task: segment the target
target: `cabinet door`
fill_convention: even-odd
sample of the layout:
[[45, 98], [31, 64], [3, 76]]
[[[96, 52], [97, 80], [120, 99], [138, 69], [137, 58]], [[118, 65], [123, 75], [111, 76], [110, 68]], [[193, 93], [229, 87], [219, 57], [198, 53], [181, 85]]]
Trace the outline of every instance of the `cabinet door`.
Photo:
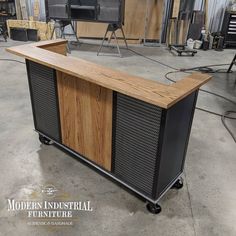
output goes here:
[[112, 91], [110, 90], [75, 77], [74, 77], [58, 71], [57, 75], [61, 122], [62, 138], [62, 143], [66, 146], [82, 155], [105, 169], [110, 171], [111, 167], [111, 156], [112, 134]]
[[46, 135], [56, 141], [61, 142], [60, 127], [60, 120], [58, 106], [57, 86], [56, 75], [54, 69], [53, 69], [31, 61], [27, 61], [27, 68], [29, 83], [32, 107], [34, 119], [35, 129]]

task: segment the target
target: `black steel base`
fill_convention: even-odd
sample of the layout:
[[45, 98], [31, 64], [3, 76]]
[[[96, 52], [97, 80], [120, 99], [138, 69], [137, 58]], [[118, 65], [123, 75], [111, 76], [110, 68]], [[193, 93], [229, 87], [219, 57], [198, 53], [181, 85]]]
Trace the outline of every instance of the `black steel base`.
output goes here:
[[162, 210], [160, 205], [159, 204], [147, 203], [146, 207], [149, 212], [153, 214], [159, 214], [161, 211]]
[[180, 178], [172, 185], [171, 189], [181, 189], [183, 186], [183, 180], [184, 179]]
[[[133, 189], [129, 186], [118, 179], [111, 174], [108, 174], [108, 172], [103, 170], [102, 172], [106, 174], [113, 179], [117, 181], [118, 181], [118, 183], [122, 184], [122, 187], [126, 187], [139, 197], [143, 199], [141, 200], [148, 201], [146, 207], [149, 212], [153, 214], [158, 214], [160, 213], [162, 209], [161, 206], [156, 202], [160, 200], [158, 199], [157, 201], [151, 202], [151, 199], [149, 199], [145, 196], [144, 195], [139, 193]], [[54, 143], [60, 147], [73, 154], [75, 153], [71, 151], [62, 145], [51, 139], [45, 135], [37, 131], [39, 135], [39, 140], [42, 144], [49, 145], [53, 144]], [[183, 186], [183, 181], [182, 177], [179, 177], [169, 189], [181, 189]], [[95, 165], [93, 163], [93, 167], [95, 167], [101, 171], [101, 169]], [[89, 162], [88, 162], [88, 163], [92, 164]]]
[[44, 136], [40, 134], [39, 135], [39, 141], [43, 144], [47, 145], [51, 145], [52, 143], [52, 141]]

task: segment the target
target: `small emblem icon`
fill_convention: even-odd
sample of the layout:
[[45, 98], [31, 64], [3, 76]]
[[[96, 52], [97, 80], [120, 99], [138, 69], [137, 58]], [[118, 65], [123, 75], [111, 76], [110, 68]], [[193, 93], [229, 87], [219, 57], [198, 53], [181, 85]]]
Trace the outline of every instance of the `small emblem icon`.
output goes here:
[[55, 196], [58, 191], [55, 186], [54, 186], [50, 184], [51, 185], [47, 185], [42, 188], [42, 193], [47, 197], [51, 197], [49, 198], [54, 197], [55, 197]]

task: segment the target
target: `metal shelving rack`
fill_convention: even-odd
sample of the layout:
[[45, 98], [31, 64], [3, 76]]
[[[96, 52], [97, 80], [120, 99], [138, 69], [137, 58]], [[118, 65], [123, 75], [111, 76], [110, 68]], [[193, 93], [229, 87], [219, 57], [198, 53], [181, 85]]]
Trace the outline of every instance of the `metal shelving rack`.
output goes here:
[[225, 47], [229, 45], [230, 46], [236, 46], [236, 11], [226, 11], [225, 14], [223, 23], [222, 28], [222, 35], [223, 35], [225, 39], [224, 43]]
[[0, 36], [1, 34], [4, 38], [6, 42], [7, 38], [7, 30], [6, 21], [9, 19], [16, 19], [16, 13], [15, 0], [0, 0]]

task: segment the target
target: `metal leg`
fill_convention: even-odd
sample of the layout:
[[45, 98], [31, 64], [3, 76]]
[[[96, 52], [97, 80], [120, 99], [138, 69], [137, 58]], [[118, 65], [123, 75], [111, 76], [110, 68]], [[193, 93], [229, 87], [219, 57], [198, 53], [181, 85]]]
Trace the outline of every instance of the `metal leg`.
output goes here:
[[63, 26], [60, 26], [61, 33], [61, 37], [64, 39], [65, 39], [64, 28]]
[[99, 54], [104, 44], [104, 42], [106, 38], [108, 31], [108, 27], [109, 27], [108, 25], [106, 32], [102, 41], [102, 44], [101, 44], [99, 49], [97, 53], [97, 56], [99, 56]]
[[120, 28], [123, 36], [126, 47], [128, 50], [128, 46], [126, 38], [123, 30], [122, 25], [121, 28]]
[[67, 46], [67, 51], [70, 55], [71, 53], [71, 51], [69, 47], [68, 42], [66, 48]]
[[108, 44], [109, 45], [113, 37], [114, 32], [113, 30], [109, 39]]
[[77, 36], [76, 32], [72, 23], [71, 21], [70, 23], [71, 27], [76, 38], [76, 41], [79, 42], [79, 40]]
[[51, 36], [51, 40], [52, 40], [55, 32], [55, 26], [54, 24], [53, 29]]
[[[60, 24], [61, 35], [64, 40], [65, 38], [65, 33], [64, 32], [65, 26], [61, 26]], [[67, 51], [70, 55], [71, 51], [69, 47], [69, 41], [66, 46], [67, 47]]]
[[122, 56], [119, 45], [118, 40], [116, 35], [116, 31], [119, 29], [121, 29], [121, 30], [125, 44], [127, 49], [128, 49], [128, 45], [126, 40], [124, 32], [121, 25], [113, 24], [109, 24], [106, 31], [104, 38], [103, 37], [102, 43], [98, 51], [97, 55], [99, 55], [99, 54], [101, 50], [104, 45], [104, 42], [106, 38], [108, 32], [112, 32], [110, 38], [109, 36], [108, 45], [109, 45], [114, 35], [114, 38], [116, 42], [116, 46], [120, 57], [122, 57]]
[[235, 63], [236, 66], [236, 54], [235, 57], [233, 59], [232, 63], [231, 63], [229, 68], [227, 72], [228, 73], [230, 73], [232, 68]]
[[122, 57], [120, 50], [120, 49], [117, 37], [116, 38], [116, 33], [114, 31], [114, 36], [116, 41], [118, 53], [119, 53], [120, 57]]

